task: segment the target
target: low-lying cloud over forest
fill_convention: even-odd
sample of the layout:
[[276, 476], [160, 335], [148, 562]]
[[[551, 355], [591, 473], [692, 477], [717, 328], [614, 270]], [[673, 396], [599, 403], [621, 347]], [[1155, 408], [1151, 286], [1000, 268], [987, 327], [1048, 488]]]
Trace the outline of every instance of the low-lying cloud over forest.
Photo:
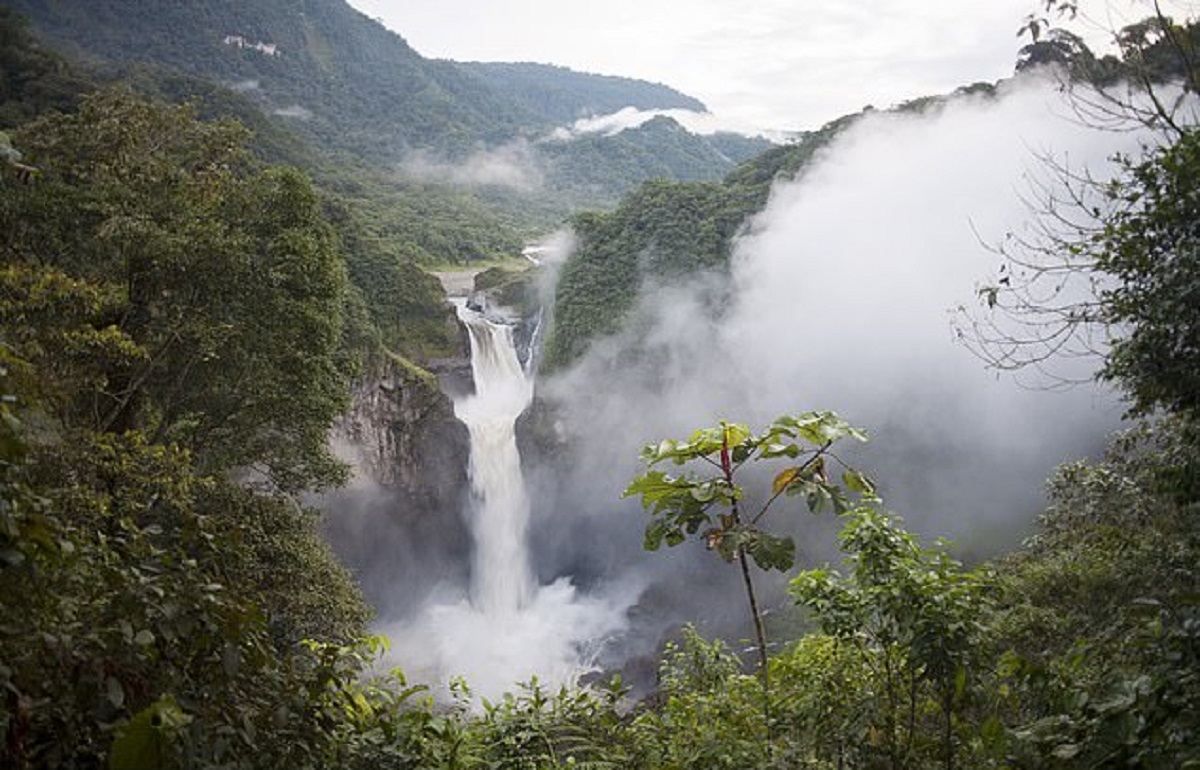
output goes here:
[[[1030, 191], [1053, 179], [1042, 158], [1047, 154], [1103, 177], [1113, 152], [1135, 150], [1139, 137], [1080, 126], [1052, 80], [1028, 76], [1003, 86], [995, 96], [961, 96], [924, 112], [869, 114], [831, 143], [797, 180], [777, 183], [766, 209], [749, 222], [733, 248], [731, 291], [724, 277], [700, 276], [687, 285], [645, 285], [637, 311], [620, 336], [598, 341], [575, 367], [541, 385], [576, 453], [568, 464], [534, 476], [541, 510], [534, 529], [545, 579], [562, 570], [603, 579], [630, 569], [649, 569], [680, 591], [663, 603], [681, 616], [712, 611], [711, 596], [696, 596], [696, 562], [718, 562], [693, 543], [680, 547], [689, 555], [644, 555], [640, 549], [643, 513], [619, 494], [638, 469], [638, 446], [728, 418], [761, 426], [781, 413], [830, 408], [870, 432], [872, 443], [850, 455], [877, 479], [886, 502], [919, 531], [956, 538], [966, 555], [990, 554], [1027, 533], [1042, 503], [1039, 483], [1057, 464], [1096, 452], [1123, 409], [1109, 389], [1092, 383], [1061, 392], [1029, 388], [987, 369], [955, 340], [950, 317], [959, 306], [977, 306], [977, 285], [993, 272], [999, 259], [984, 246], [1028, 225]], [[830, 523], [793, 509], [776, 512], [777, 526], [797, 532], [801, 562], [824, 559], [834, 551]], [[720, 572], [716, 581], [737, 590], [733, 572]], [[634, 364], [625, 351], [642, 350]]]

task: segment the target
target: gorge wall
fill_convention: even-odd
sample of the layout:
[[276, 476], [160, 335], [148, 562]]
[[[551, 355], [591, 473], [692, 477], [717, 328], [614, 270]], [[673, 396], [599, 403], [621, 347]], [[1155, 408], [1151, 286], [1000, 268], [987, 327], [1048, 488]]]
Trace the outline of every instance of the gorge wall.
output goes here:
[[366, 596], [381, 617], [404, 611], [405, 597], [430, 592], [440, 583], [462, 580], [470, 555], [470, 536], [462, 516], [469, 492], [467, 470], [469, 443], [467, 428], [455, 417], [449, 392], [471, 390], [470, 361], [465, 350], [455, 357], [430, 363], [440, 376], [403, 358], [390, 354], [372, 363], [353, 387], [351, 407], [335, 428], [333, 440], [343, 458], [353, 464], [356, 478], [346, 487], [324, 495], [319, 504], [327, 512], [325, 528], [332, 546], [361, 582]]

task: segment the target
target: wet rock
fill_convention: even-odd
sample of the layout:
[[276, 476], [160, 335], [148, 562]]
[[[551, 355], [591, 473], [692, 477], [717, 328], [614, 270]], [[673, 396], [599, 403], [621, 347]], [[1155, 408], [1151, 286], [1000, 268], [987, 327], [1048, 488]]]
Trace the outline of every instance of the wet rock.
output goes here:
[[[451, 398], [443, 391], [437, 375], [398, 356], [390, 354], [354, 387], [351, 408], [336, 426], [336, 433], [354, 447], [361, 458], [363, 471], [376, 484], [409, 494], [419, 504], [441, 511], [455, 502], [465, 484], [468, 444], [466, 428], [455, 418]], [[442, 366], [446, 377], [460, 376], [454, 363], [448, 359]]]
[[[355, 466], [357, 478], [349, 486], [326, 495], [319, 505], [325, 512], [325, 532], [335, 551], [359, 579], [367, 597], [382, 618], [403, 614], [440, 582], [462, 582], [470, 556], [471, 538], [462, 516], [468, 501], [469, 434], [466, 427], [455, 417], [451, 398], [442, 389], [439, 376], [401, 357], [390, 354], [375, 362], [353, 388], [351, 408], [335, 427], [333, 443]], [[458, 366], [452, 358], [443, 363], [448, 378]], [[465, 386], [470, 383], [468, 361]]]

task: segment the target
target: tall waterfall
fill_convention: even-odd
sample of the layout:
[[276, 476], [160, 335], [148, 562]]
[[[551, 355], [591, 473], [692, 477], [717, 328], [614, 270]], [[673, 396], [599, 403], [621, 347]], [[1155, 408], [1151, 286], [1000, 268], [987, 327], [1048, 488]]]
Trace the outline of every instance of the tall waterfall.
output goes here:
[[604, 591], [582, 596], [566, 575], [540, 586], [534, 578], [528, 542], [530, 505], [515, 438], [515, 422], [531, 401], [533, 382], [515, 351], [512, 326], [494, 322], [457, 300], [458, 316], [468, 330], [476, 392], [455, 401], [456, 416], [470, 428], [469, 470], [473, 503], [469, 522], [474, 541], [470, 586], [465, 593], [455, 585], [436, 591], [413, 617], [399, 620], [382, 629], [394, 642], [390, 664], [399, 665], [419, 680], [438, 685], [459, 674], [467, 680], [473, 693], [494, 700], [532, 676], [552, 687], [574, 683], [580, 674], [593, 668], [605, 641], [625, 627], [625, 612], [642, 588], [634, 579], [606, 587]]
[[462, 304], [457, 312], [469, 331], [472, 368], [477, 393], [455, 402], [455, 413], [470, 431], [470, 455], [469, 470], [474, 500], [471, 525], [475, 545], [472, 574], [471, 601], [476, 608], [487, 614], [512, 613], [527, 605], [535, 588], [527, 548], [527, 531], [530, 507], [515, 439], [515, 422], [532, 399], [532, 383], [518, 358], [510, 325], [496, 323]]

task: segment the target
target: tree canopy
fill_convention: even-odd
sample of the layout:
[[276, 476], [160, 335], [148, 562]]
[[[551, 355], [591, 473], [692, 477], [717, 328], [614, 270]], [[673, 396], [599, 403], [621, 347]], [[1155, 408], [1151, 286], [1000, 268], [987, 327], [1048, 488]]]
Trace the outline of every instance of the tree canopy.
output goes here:
[[[87, 386], [61, 392], [62, 378], [51, 407], [71, 422], [105, 433], [137, 429], [192, 449], [200, 466], [211, 470], [256, 469], [284, 490], [336, 482], [340, 471], [325, 447], [326, 427], [345, 406], [347, 375], [338, 362], [346, 278], [336, 251], [334, 231], [321, 217], [319, 202], [308, 180], [292, 170], [253, 170], [243, 149], [244, 131], [234, 123], [198, 123], [187, 108], [156, 107], [114, 89], [86, 99], [77, 114], [46, 117], [17, 131], [14, 140], [40, 172], [36, 185], [13, 185], [0, 207], [1, 248], [6, 261], [4, 322], [19, 335], [10, 343], [34, 373], [77, 367], [88, 371]], [[30, 323], [40, 313], [61, 339], [98, 338], [66, 346], [45, 338], [46, 328]], [[68, 302], [72, 315], [46, 310]]]

